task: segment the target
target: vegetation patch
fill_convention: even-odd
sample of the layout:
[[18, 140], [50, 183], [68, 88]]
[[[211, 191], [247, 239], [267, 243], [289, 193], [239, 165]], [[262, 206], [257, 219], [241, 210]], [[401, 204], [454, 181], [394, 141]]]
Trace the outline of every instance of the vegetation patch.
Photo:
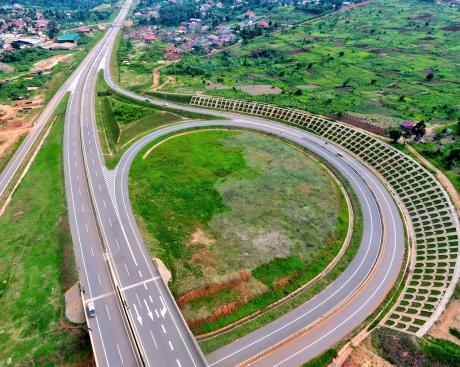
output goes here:
[[[174, 78], [160, 89], [166, 92], [193, 93], [200, 91], [212, 95], [254, 100], [307, 110], [322, 115], [329, 114], [358, 113], [365, 118], [369, 115], [379, 124], [392, 123], [393, 119], [419, 119], [439, 123], [456, 120], [459, 116], [457, 76], [460, 72], [458, 63], [452, 61], [460, 58], [458, 32], [446, 32], [444, 28], [458, 23], [459, 9], [445, 4], [417, 0], [403, 1], [377, 0], [347, 12], [341, 12], [308, 24], [296, 26], [278, 33], [252, 40], [214, 55], [204, 57], [187, 56], [179, 63], [175, 63], [162, 70], [163, 75]], [[239, 90], [237, 85], [250, 84], [257, 85], [269, 85], [281, 90], [281, 94], [255, 95]], [[216, 82], [228, 88], [211, 88]], [[431, 14], [430, 19], [417, 18], [425, 14]]]
[[114, 167], [125, 150], [138, 138], [162, 126], [169, 124], [182, 122], [190, 119], [197, 120], [219, 119], [218, 117], [168, 108], [161, 108], [148, 102], [144, 101], [135, 100], [113, 91], [104, 80], [102, 72], [100, 72], [97, 83], [96, 94], [96, 119], [101, 141], [102, 148], [108, 167]]
[[314, 277], [333, 259], [340, 249], [348, 229], [348, 210], [342, 193], [333, 179], [320, 164], [301, 151], [280, 141], [257, 133], [219, 130], [194, 132], [164, 142], [143, 159], [142, 155], [151, 148], [146, 146], [133, 163], [130, 178], [130, 194], [134, 209], [154, 255], [160, 257], [173, 273], [171, 288], [189, 324], [196, 333], [212, 331], [250, 314], [274, 302]]
[[87, 361], [91, 355], [91, 348], [88, 336], [84, 330], [67, 325], [64, 319], [64, 291], [78, 279], [68, 224], [65, 199], [62, 157], [62, 140], [67, 99], [63, 99], [53, 118], [55, 124], [27, 174], [14, 195], [12, 201], [0, 221], [0, 302], [3, 312], [0, 321], [0, 360], [2, 365], [26, 366], [37, 365], [68, 365]]
[[431, 366], [436, 367], [442, 367], [457, 366], [460, 359], [460, 347], [457, 345], [447, 340], [434, 338], [428, 336], [420, 338], [401, 332], [383, 327], [373, 331], [371, 341], [373, 346], [379, 353], [383, 357], [391, 363], [395, 365]]

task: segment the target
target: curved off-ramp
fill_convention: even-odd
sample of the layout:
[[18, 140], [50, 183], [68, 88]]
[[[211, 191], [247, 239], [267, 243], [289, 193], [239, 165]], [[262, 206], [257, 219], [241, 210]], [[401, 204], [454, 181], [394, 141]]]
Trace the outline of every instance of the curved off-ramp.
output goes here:
[[126, 151], [116, 168], [114, 194], [121, 222], [130, 240], [143, 246], [142, 238], [135, 221], [129, 200], [128, 187], [129, 168], [137, 153], [150, 142], [165, 135], [191, 128], [221, 126], [252, 129], [282, 137], [302, 146], [330, 162], [350, 184], [361, 204], [363, 215], [363, 236], [358, 253], [348, 268], [328, 287], [314, 298], [278, 319], [207, 356], [209, 366], [235, 366], [247, 361], [256, 366], [298, 366], [330, 347], [354, 329], [380, 304], [398, 276], [404, 253], [404, 230], [397, 206], [381, 182], [360, 162], [345, 152], [317, 137], [303, 130], [270, 121], [240, 116], [232, 121], [190, 122], [161, 128], [136, 142]]

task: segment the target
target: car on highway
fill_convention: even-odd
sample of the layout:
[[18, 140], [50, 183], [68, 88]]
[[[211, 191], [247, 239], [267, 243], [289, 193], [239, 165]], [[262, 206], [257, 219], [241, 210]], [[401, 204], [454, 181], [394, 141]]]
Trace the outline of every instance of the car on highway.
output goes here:
[[91, 318], [95, 316], [96, 314], [96, 312], [94, 302], [91, 301], [87, 303], [87, 308], [88, 316]]

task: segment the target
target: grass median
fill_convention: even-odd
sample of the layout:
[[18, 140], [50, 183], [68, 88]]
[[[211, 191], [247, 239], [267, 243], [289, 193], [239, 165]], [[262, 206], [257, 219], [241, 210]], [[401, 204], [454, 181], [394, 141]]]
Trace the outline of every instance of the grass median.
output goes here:
[[3, 315], [0, 319], [0, 364], [19, 366], [44, 365], [66, 365], [87, 361], [91, 355], [91, 349], [87, 333], [83, 330], [67, 323], [64, 318], [64, 291], [78, 280], [67, 216], [65, 197], [62, 155], [64, 122], [67, 97], [60, 104], [52, 118], [54, 125], [30, 169], [15, 193], [10, 204], [5, 213], [0, 219], [0, 303]]

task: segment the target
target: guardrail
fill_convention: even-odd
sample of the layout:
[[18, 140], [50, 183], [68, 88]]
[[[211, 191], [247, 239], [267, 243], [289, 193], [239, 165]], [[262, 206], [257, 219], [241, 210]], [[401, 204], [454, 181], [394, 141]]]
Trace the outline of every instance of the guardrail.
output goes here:
[[269, 118], [301, 127], [337, 145], [353, 154], [366, 164], [382, 179], [402, 208], [408, 225], [412, 240], [413, 254], [408, 280], [396, 304], [382, 321], [385, 326], [419, 336], [423, 336], [440, 316], [454, 291], [460, 273], [459, 240], [460, 225], [454, 208], [447, 193], [435, 178], [426, 169], [413, 159], [391, 146], [368, 134], [339, 122], [304, 111], [280, 107], [268, 104], [223, 98], [203, 96], [193, 96], [189, 104], [201, 107], [223, 110]]

